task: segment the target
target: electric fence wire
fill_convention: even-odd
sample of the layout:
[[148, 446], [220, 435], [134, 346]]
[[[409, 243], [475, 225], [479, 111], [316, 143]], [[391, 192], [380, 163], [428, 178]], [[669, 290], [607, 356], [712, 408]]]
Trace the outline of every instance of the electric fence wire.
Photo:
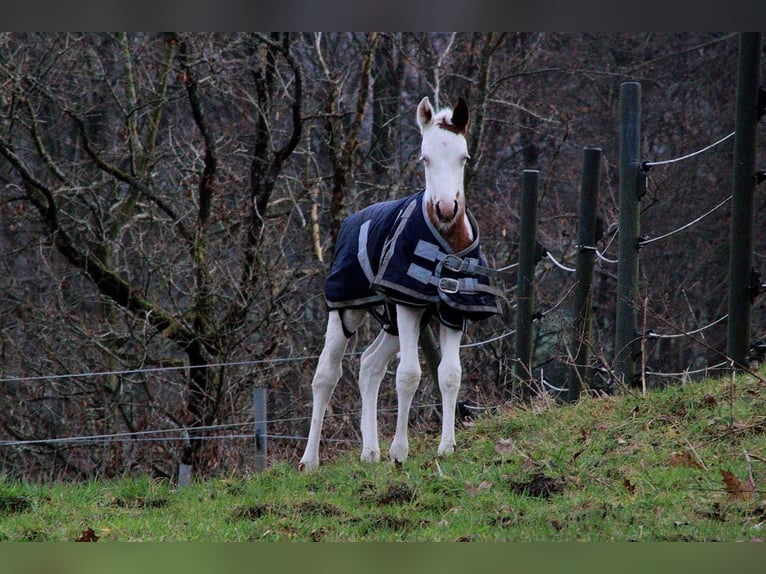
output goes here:
[[[216, 368], [241, 366], [270, 365], [317, 360], [320, 355], [305, 355], [305, 356], [255, 360], [211, 363], [204, 365], [190, 365], [163, 367], [152, 367], [120, 370], [98, 371], [91, 371], [50, 375], [18, 376], [0, 378], [0, 384], [5, 383], [34, 382], [39, 381], [55, 381], [71, 379], [112, 376], [121, 376], [150, 373], [182, 371], [188, 369]], [[514, 330], [489, 339], [468, 344], [461, 345], [461, 348], [469, 348], [481, 346], [496, 341], [512, 334]], [[362, 355], [361, 351], [346, 352], [344, 356], [351, 356]]]
[[[640, 240], [639, 244], [641, 247], [669, 237], [693, 226], [731, 201], [734, 196], [730, 195], [712, 208], [693, 220], [671, 231], [656, 237]], [[658, 161], [646, 161], [642, 163], [642, 168], [646, 171], [655, 166], [671, 164], [689, 159], [705, 152], [721, 144], [734, 136], [736, 132], [734, 131], [711, 144], [697, 151], [673, 159]], [[727, 314], [712, 322], [692, 331], [670, 334], [659, 334], [653, 331], [648, 331], [644, 337], [651, 339], [668, 339], [686, 337], [699, 333], [716, 325], [728, 318]], [[702, 373], [720, 368], [729, 364], [726, 362], [696, 370], [687, 370], [677, 373], [663, 373], [646, 370], [646, 375], [676, 377]]]
[[577, 270], [576, 269], [568, 267], [564, 265], [558, 261], [556, 259], [550, 252], [546, 250], [546, 256], [549, 260], [553, 262], [555, 266], [567, 272], [574, 272]]
[[649, 331], [645, 334], [646, 338], [653, 339], [668, 339], [686, 337], [699, 333], [718, 324], [728, 318], [728, 313], [718, 319], [706, 325], [691, 331], [672, 334], [658, 334], [653, 331]]
[[733, 195], [730, 195], [714, 207], [693, 220], [682, 226], [662, 235], [655, 237], [641, 240], [639, 244], [641, 247], [669, 237], [694, 225], [700, 222], [701, 220], [710, 215], [725, 205], [732, 199]]
[[695, 157], [697, 155], [701, 154], [726, 141], [734, 136], [736, 132], [735, 130], [717, 141], [697, 151], [673, 159], [658, 161], [646, 161], [642, 163], [642, 167], [646, 168], [650, 168], [654, 166], [671, 164]]
[[689, 375], [708, 373], [707, 372], [728, 368], [730, 364], [728, 360], [714, 365], [710, 365], [699, 369], [693, 370], [688, 369], [681, 372], [658, 372], [649, 370], [645, 371], [647, 375], [662, 377], [685, 377]]
[[[459, 348], [469, 348], [476, 347], [495, 342], [516, 333], [516, 329], [514, 329], [488, 339], [473, 343], [463, 344]], [[539, 313], [539, 318], [543, 318], [543, 317], [557, 309], [574, 289], [574, 285], [572, 285], [559, 300], [554, 306], [547, 310]]]
[[500, 340], [516, 333], [516, 329], [514, 329], [488, 339], [472, 343], [462, 344], [461, 343], [460, 348], [470, 348], [482, 346], [486, 344], [492, 343]]
[[497, 269], [497, 271], [506, 271], [513, 268], [517, 267], [520, 264], [517, 262], [507, 266]]
[[189, 365], [162, 367], [153, 367], [119, 370], [74, 373], [51, 375], [19, 376], [0, 378], [0, 384], [5, 383], [45, 381], [50, 381], [66, 379], [111, 376], [122, 376], [136, 374], [179, 371], [195, 369], [261, 365], [303, 361], [317, 359], [319, 355], [313, 356], [288, 357], [282, 358], [226, 362], [212, 363], [201, 365]]
[[[658, 161], [646, 161], [642, 163], [642, 167], [645, 171], [655, 166], [671, 164], [692, 158], [711, 149], [733, 137], [736, 132], [734, 131], [713, 143], [699, 150], [673, 159]], [[731, 200], [732, 196], [730, 196], [702, 215], [686, 224], [672, 231], [657, 237], [643, 240], [639, 243], [642, 246], [664, 239], [692, 226], [716, 211]]]
[[[37, 439], [13, 440], [0, 441], [0, 447], [13, 447], [57, 444], [78, 446], [124, 442], [144, 443], [149, 442], [188, 441], [242, 439], [252, 439], [254, 434], [200, 435], [188, 435], [190, 429], [196, 433], [203, 431], [210, 431], [239, 428], [253, 426], [255, 421], [194, 427], [181, 427], [177, 428], [90, 435]], [[306, 436], [267, 434], [266, 438], [286, 440], [308, 440]], [[290, 421], [308, 421], [311, 417], [293, 417], [280, 419], [269, 419], [265, 421], [257, 421], [269, 424]], [[325, 418], [361, 415], [361, 411], [347, 413], [327, 414]], [[425, 409], [439, 407], [440, 403], [429, 403], [427, 404], [413, 405], [413, 409]], [[330, 442], [360, 442], [354, 439], [336, 439], [328, 438], [323, 440]], [[377, 409], [379, 413], [391, 412], [397, 412], [396, 408]], [[153, 436], [159, 434], [175, 434], [180, 436], [167, 436], [163, 437]]]
[[595, 250], [595, 253], [598, 258], [602, 261], [609, 264], [618, 264], [620, 260], [614, 259], [615, 260], [610, 259], [603, 255], [603, 253], [598, 250]]

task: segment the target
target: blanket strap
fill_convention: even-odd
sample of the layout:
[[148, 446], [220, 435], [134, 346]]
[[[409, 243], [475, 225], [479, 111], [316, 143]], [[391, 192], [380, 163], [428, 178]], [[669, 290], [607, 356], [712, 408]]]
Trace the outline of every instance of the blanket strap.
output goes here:
[[444, 267], [443, 262], [438, 262], [434, 273], [426, 268], [415, 263], [411, 263], [406, 274], [424, 284], [430, 284], [434, 285], [441, 291], [446, 294], [467, 293], [488, 293], [497, 296], [502, 296], [502, 291], [494, 286], [481, 283], [477, 277], [473, 276], [456, 278], [448, 277], [442, 277], [441, 274]]
[[510, 273], [493, 269], [480, 264], [478, 259], [474, 258], [462, 258], [454, 254], [447, 254], [441, 251], [438, 245], [422, 240], [420, 240], [416, 246], [415, 255], [429, 261], [440, 261], [445, 269], [451, 271], [483, 276], [500, 280], [509, 280], [513, 277]]

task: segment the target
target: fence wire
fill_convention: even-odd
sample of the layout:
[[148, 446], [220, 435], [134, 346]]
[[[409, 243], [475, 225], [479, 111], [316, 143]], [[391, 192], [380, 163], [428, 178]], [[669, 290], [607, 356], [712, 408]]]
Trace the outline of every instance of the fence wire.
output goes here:
[[646, 168], [650, 168], [654, 166], [665, 165], [683, 161], [692, 158], [709, 150], [726, 141], [735, 135], [735, 130], [717, 141], [697, 151], [673, 159], [658, 161], [649, 161], [643, 162], [642, 166]]
[[646, 239], [640, 241], [640, 246], [644, 246], [669, 237], [694, 225], [698, 223], [706, 217], [710, 215], [725, 205], [734, 197], [731, 195], [725, 199], [714, 207], [700, 216], [680, 227], [657, 237]]
[[727, 313], [718, 319], [706, 325], [691, 331], [672, 334], [659, 334], [652, 331], [647, 332], [645, 336], [652, 339], [667, 339], [687, 337], [699, 333], [712, 327], [727, 319], [728, 315]]

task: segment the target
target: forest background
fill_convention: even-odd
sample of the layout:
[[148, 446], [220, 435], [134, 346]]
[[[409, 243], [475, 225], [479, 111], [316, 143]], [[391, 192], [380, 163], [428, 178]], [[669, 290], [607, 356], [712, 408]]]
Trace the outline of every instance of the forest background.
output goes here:
[[[424, 185], [414, 109], [424, 95], [443, 107], [465, 97], [471, 110], [466, 186], [469, 206], [480, 223], [484, 253], [492, 267], [507, 267], [517, 260], [520, 177], [524, 169], [540, 169], [539, 241], [564, 267], [574, 265], [582, 152], [585, 147], [602, 148], [599, 218], [604, 232], [598, 246], [607, 259], [617, 259], [619, 85], [636, 80], [642, 85], [642, 150], [647, 162], [676, 158], [709, 145], [734, 131], [737, 33], [461, 33], [5, 34], [0, 39], [0, 473], [21, 478], [49, 479], [106, 477], [134, 470], [172, 478], [181, 459], [208, 476], [252, 468], [252, 388], [267, 386], [271, 458], [297, 459], [309, 426], [312, 374], [325, 329], [324, 283], [341, 219], [367, 204], [416, 192]], [[641, 249], [641, 327], [661, 333], [680, 333], [712, 324], [726, 314], [729, 208], [726, 203], [699, 224]], [[652, 168], [642, 206], [642, 233], [656, 238], [700, 216], [731, 195], [733, 139], [691, 159]], [[482, 408], [517, 400], [512, 375], [515, 283], [507, 283], [502, 315], [470, 327], [465, 339], [462, 400]], [[571, 274], [546, 258], [537, 265], [537, 307], [546, 314], [536, 325], [534, 374], [564, 386], [571, 361]], [[694, 337], [651, 338], [646, 340], [644, 360], [648, 372], [651, 385], [675, 384], [690, 371], [721, 363], [726, 346], [725, 320]], [[593, 363], [605, 370], [597, 386], [611, 393], [617, 265], [599, 260], [594, 283]], [[325, 437], [353, 443], [357, 438], [356, 355], [350, 355], [325, 426]], [[413, 423], [424, 432], [438, 427], [438, 390], [426, 380], [417, 395]], [[766, 254], [762, 195], [756, 195], [754, 269], [761, 272]], [[381, 392], [384, 434], [395, 398], [389, 384]], [[763, 300], [754, 300], [753, 339], [764, 333]], [[359, 351], [374, 333], [372, 323], [357, 335], [351, 351]]]

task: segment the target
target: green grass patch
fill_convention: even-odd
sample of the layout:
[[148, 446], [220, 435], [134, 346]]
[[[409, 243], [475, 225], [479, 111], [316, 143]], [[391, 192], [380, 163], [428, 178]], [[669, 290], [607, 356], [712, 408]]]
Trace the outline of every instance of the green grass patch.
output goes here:
[[413, 456], [400, 468], [389, 463], [363, 464], [350, 454], [306, 475], [297, 473], [295, 461], [279, 462], [260, 475], [196, 481], [185, 489], [146, 477], [73, 484], [25, 484], [0, 480], [0, 540], [72, 541], [462, 541], [760, 541], [766, 521], [766, 505], [763, 494], [766, 477], [766, 400], [762, 381], [745, 375], [670, 388], [643, 396], [630, 390], [616, 397], [587, 397], [572, 405], [559, 406], [544, 402], [493, 411], [458, 432], [458, 448], [454, 456], [442, 459], [434, 457], [438, 436], [413, 437]]

